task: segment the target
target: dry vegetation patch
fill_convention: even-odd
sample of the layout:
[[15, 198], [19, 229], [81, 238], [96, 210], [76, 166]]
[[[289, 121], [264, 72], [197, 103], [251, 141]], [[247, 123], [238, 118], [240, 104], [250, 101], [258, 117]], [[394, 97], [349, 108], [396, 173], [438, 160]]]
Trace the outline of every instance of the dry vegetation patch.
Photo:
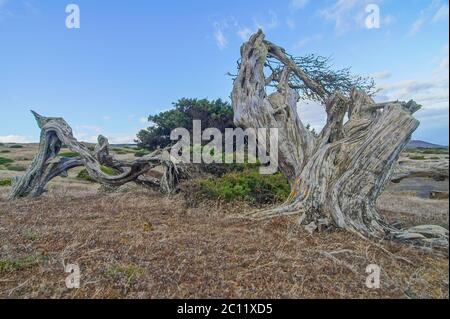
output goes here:
[[[184, 185], [188, 194], [186, 199], [181, 194], [170, 200], [157, 193], [129, 185], [119, 193], [99, 194], [99, 185], [75, 178], [82, 172], [82, 168], [71, 171], [68, 178], [57, 178], [50, 183], [48, 192], [40, 199], [27, 199], [11, 202], [6, 201], [11, 177], [22, 173], [4, 168], [0, 173], [0, 179], [5, 181], [0, 188], [0, 298], [205, 298], [209, 297], [242, 298], [448, 298], [448, 258], [432, 256], [403, 245], [388, 242], [378, 243], [395, 255], [389, 254], [372, 242], [366, 241], [344, 232], [335, 232], [310, 235], [298, 226], [295, 218], [284, 218], [260, 222], [243, 219], [242, 213], [255, 210], [255, 203], [222, 199], [194, 201], [191, 185]], [[410, 194], [392, 193], [387, 192], [379, 199], [378, 206], [389, 219], [407, 226], [428, 223], [438, 223], [448, 228], [448, 199], [440, 200], [421, 199]], [[28, 165], [37, 149], [36, 145], [30, 144], [17, 149], [1, 147], [10, 151], [0, 156], [13, 160], [15, 165]], [[66, 289], [64, 265], [77, 262], [81, 269], [81, 289], [72, 290]], [[382, 267], [381, 290], [370, 290], [365, 287], [366, 266], [373, 263]], [[122, 159], [134, 159], [134, 153], [119, 154]]]
[[[370, 298], [407, 298], [448, 298], [448, 258], [429, 256], [406, 246], [387, 242], [381, 244], [399, 258], [394, 258], [372, 243], [343, 232], [335, 232], [310, 235], [297, 225], [295, 219], [285, 218], [259, 222], [242, 219], [239, 213], [253, 208], [247, 204], [234, 205], [216, 202], [204, 203], [195, 208], [189, 208], [181, 197], [172, 199], [162, 198], [159, 193], [147, 192], [127, 193], [76, 197], [48, 195], [39, 199], [29, 199], [12, 202], [0, 201], [0, 224], [0, 293], [0, 297], [89, 298], [199, 298], [214, 297], [237, 298]], [[77, 290], [68, 290], [65, 286], [64, 264], [78, 263], [81, 269], [82, 287]], [[380, 290], [368, 290], [365, 285], [365, 268], [372, 263], [382, 266], [382, 286]]]

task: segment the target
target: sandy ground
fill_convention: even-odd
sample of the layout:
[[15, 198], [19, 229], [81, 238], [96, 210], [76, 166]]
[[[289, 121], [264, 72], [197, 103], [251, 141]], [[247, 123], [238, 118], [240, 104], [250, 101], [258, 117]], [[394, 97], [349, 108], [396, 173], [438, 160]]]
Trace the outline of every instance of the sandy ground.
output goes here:
[[[389, 242], [373, 243], [339, 231], [310, 235], [297, 225], [295, 218], [285, 218], [262, 222], [250, 221], [242, 218], [242, 213], [255, 209], [243, 203], [231, 205], [214, 202], [204, 203], [195, 208], [188, 207], [182, 195], [168, 199], [158, 193], [134, 188], [118, 193], [107, 194], [99, 193], [98, 185], [75, 180], [76, 170], [66, 179], [59, 178], [51, 183], [49, 192], [39, 199], [26, 199], [13, 202], [5, 201], [10, 187], [0, 187], [0, 298], [221, 298], [448, 298], [449, 271], [448, 258], [429, 255], [407, 246]], [[388, 189], [380, 198], [378, 206], [388, 219], [406, 225], [434, 223], [448, 227], [448, 200], [432, 200], [418, 197], [415, 191]], [[81, 268], [81, 288], [72, 290], [66, 288], [64, 265], [77, 263]], [[370, 264], [377, 264], [382, 268], [380, 289], [367, 289], [365, 268]], [[35, 152], [35, 147], [31, 146], [0, 156], [12, 158], [26, 166]], [[21, 173], [0, 169], [0, 179]]]

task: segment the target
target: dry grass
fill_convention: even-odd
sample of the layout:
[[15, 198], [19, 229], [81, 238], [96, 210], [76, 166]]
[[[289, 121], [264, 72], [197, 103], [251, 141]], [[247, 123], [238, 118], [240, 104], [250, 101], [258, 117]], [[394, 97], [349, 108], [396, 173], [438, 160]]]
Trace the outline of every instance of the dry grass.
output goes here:
[[[400, 258], [394, 258], [375, 245], [345, 232], [334, 232], [309, 235], [297, 226], [295, 218], [286, 218], [263, 222], [250, 221], [239, 218], [242, 212], [255, 209], [247, 204], [209, 202], [192, 209], [182, 197], [167, 199], [159, 194], [130, 188], [127, 193], [99, 194], [97, 184], [79, 181], [75, 177], [79, 170], [73, 170], [67, 179], [58, 178], [50, 183], [49, 192], [39, 199], [28, 199], [11, 202], [5, 201], [10, 187], [0, 187], [0, 298], [210, 298], [214, 297], [235, 298], [448, 298], [448, 258], [430, 256], [404, 245], [387, 242], [381, 244]], [[405, 225], [433, 222], [448, 226], [448, 200], [441, 201], [423, 200], [407, 194], [385, 193], [377, 204], [392, 221], [400, 221]], [[81, 270], [81, 289], [67, 290], [65, 282], [64, 264], [79, 263]], [[366, 266], [373, 263], [382, 266], [381, 290], [370, 290], [365, 286]], [[12, 158], [20, 165], [28, 165], [37, 149], [37, 145], [27, 145], [22, 148], [1, 155]], [[22, 174], [0, 169], [0, 179]], [[119, 158], [133, 157], [127, 154]]]
[[[239, 207], [205, 204], [197, 208], [188, 208], [182, 198], [166, 199], [153, 192], [55, 197], [51, 193], [40, 199], [29, 199], [13, 202], [0, 201], [0, 260], [19, 261], [39, 255], [38, 262], [0, 273], [0, 297], [84, 298], [244, 298], [448, 298], [448, 259], [423, 254], [404, 245], [384, 243], [386, 248], [411, 262], [391, 257], [374, 245], [344, 232], [337, 232], [309, 235], [296, 225], [295, 220], [286, 218], [263, 222], [242, 220], [236, 213], [252, 208], [244, 205]], [[63, 264], [78, 263], [81, 267], [82, 287], [76, 290], [67, 290]], [[370, 290], [365, 287], [365, 267], [372, 262], [382, 267], [382, 289]], [[331, 252], [338, 259], [338, 263], [326, 254]]]
[[442, 226], [448, 229], [449, 225], [449, 199], [439, 200], [435, 200], [419, 198], [407, 193], [394, 193], [384, 192], [379, 198], [377, 204], [378, 208], [385, 213], [386, 216], [393, 220], [398, 219], [407, 227], [423, 224], [434, 224]]

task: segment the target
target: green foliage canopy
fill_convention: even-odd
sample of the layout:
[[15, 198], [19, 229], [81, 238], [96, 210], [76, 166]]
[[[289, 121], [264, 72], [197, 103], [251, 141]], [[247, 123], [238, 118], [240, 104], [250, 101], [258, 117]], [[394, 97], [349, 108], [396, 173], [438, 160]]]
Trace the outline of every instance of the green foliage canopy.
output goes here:
[[169, 146], [173, 143], [170, 139], [170, 135], [171, 131], [177, 128], [185, 128], [192, 133], [193, 120], [202, 120], [202, 128], [216, 128], [223, 132], [227, 128], [234, 128], [233, 117], [233, 110], [230, 104], [219, 99], [210, 101], [206, 99], [193, 99], [183, 98], [173, 104], [174, 109], [154, 115], [149, 116], [149, 120], [153, 125], [146, 129], [140, 131], [137, 135], [137, 142], [139, 147], [146, 148], [152, 150]]

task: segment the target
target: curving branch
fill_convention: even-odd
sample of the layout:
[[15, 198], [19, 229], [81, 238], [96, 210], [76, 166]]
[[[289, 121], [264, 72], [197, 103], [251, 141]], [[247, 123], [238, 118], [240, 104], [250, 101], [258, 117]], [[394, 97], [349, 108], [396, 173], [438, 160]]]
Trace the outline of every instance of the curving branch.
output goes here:
[[[12, 191], [8, 197], [13, 200], [24, 196], [38, 197], [45, 191], [45, 187], [49, 181], [58, 176], [66, 177], [69, 169], [84, 166], [92, 179], [102, 184], [112, 186], [119, 186], [133, 181], [146, 186], [159, 187], [163, 192], [170, 193], [174, 191], [177, 182], [186, 172], [185, 168], [175, 165], [171, 159], [168, 150], [159, 150], [131, 162], [115, 160], [109, 153], [109, 144], [107, 138], [100, 135], [98, 139], [98, 143], [93, 153], [82, 143], [78, 142], [73, 136], [72, 130], [63, 118], [44, 117], [32, 111], [38, 125], [41, 129], [40, 147], [38, 152], [24, 176], [13, 180]], [[141, 176], [150, 170], [161, 165], [166, 169], [161, 181], [155, 181]], [[66, 145], [71, 151], [78, 153], [80, 157], [58, 159], [58, 155], [62, 145]], [[104, 173], [101, 169], [102, 165], [110, 167], [121, 173], [115, 177]]]

